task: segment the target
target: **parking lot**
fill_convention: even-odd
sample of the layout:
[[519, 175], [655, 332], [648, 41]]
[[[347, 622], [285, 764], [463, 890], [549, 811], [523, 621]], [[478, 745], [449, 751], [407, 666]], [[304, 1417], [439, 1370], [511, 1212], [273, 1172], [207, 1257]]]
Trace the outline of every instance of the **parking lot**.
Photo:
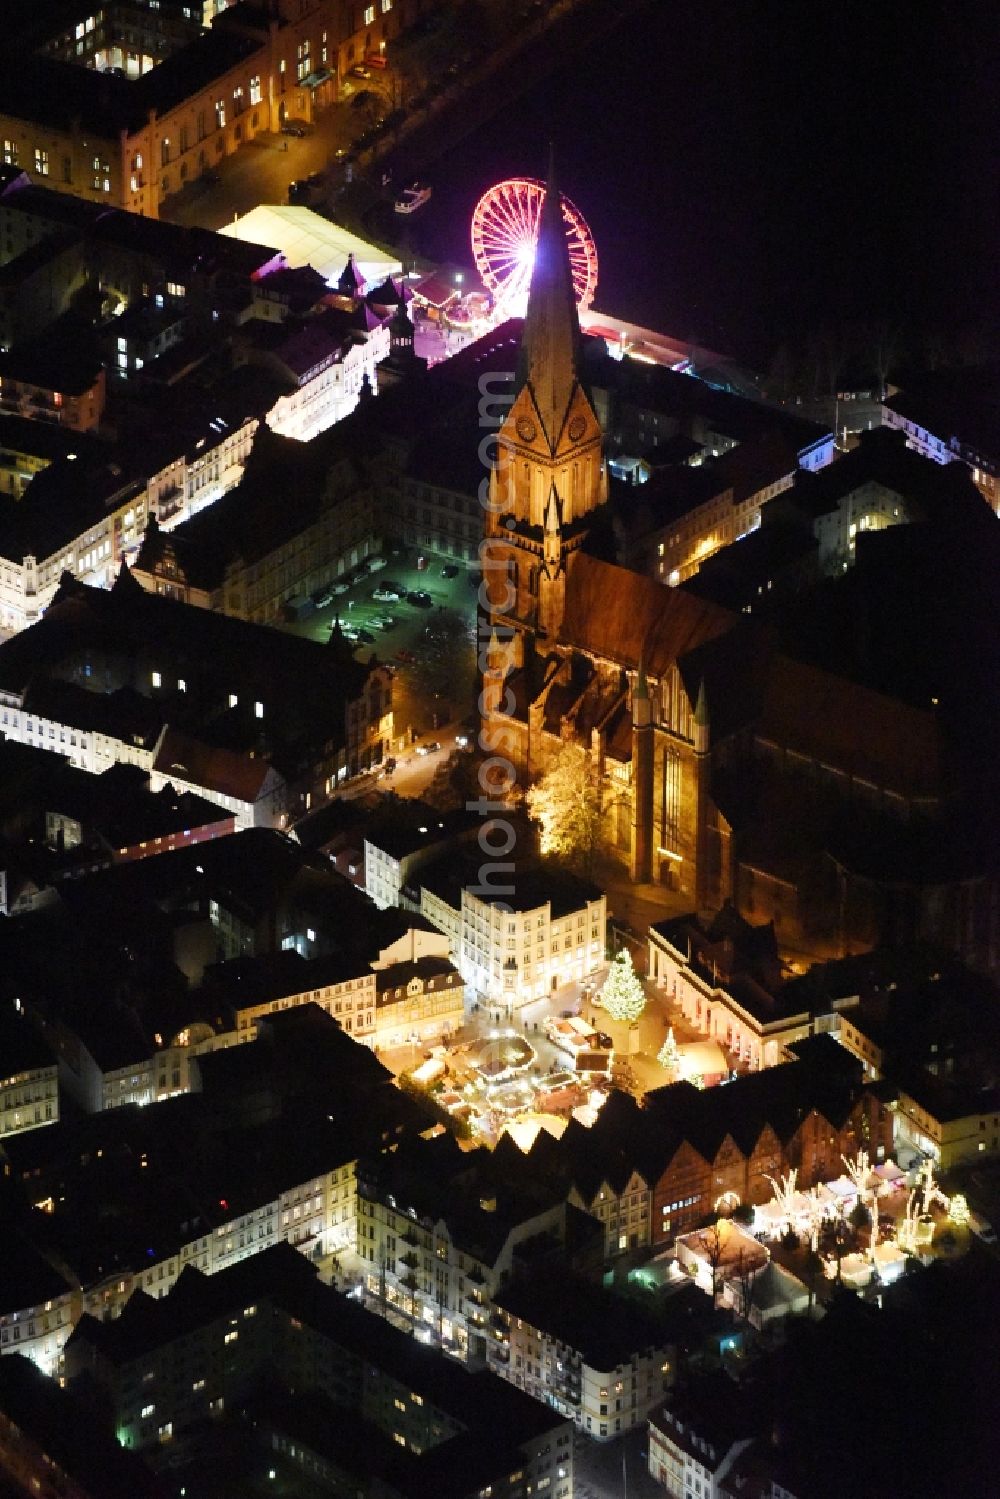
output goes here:
[[[450, 559], [392, 543], [383, 552], [385, 567], [355, 579], [345, 591], [334, 595], [320, 607], [310, 607], [299, 620], [287, 622], [286, 629], [325, 644], [336, 619], [347, 632], [358, 631], [354, 654], [363, 662], [375, 655], [397, 671], [394, 692], [395, 739], [398, 746], [455, 720], [463, 720], [473, 712], [473, 644], [476, 598], [468, 570]], [[419, 681], [422, 649], [431, 616], [440, 608], [457, 612], [469, 625], [468, 660], [468, 698], [456, 681], [458, 690], [449, 694], [428, 692]], [[394, 601], [374, 596], [376, 592], [391, 592], [397, 587], [408, 596]], [[414, 604], [409, 595], [423, 594], [427, 602]], [[444, 576], [445, 567], [455, 575]]]

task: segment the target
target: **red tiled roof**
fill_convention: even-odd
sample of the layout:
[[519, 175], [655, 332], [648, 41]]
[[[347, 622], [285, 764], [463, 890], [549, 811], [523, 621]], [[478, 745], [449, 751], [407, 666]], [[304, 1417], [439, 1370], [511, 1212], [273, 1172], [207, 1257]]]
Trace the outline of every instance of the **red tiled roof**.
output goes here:
[[711, 602], [579, 552], [569, 562], [562, 642], [634, 669], [638, 664], [641, 650], [645, 650], [645, 668], [651, 676], [660, 677], [678, 657], [704, 641], [727, 631], [737, 621], [735, 616]]
[[256, 801], [272, 768], [267, 760], [211, 746], [171, 728], [167, 728], [154, 761], [153, 770], [170, 778], [183, 780], [204, 789], [227, 795], [250, 804]]

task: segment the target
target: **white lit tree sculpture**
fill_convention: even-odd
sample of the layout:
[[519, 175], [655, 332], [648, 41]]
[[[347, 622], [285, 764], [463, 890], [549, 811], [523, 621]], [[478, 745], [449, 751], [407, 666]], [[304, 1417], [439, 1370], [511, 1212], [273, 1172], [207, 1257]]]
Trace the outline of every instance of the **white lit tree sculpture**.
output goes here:
[[870, 1240], [869, 1251], [872, 1255], [877, 1247], [879, 1227], [878, 1200], [879, 1179], [874, 1178], [873, 1186], [869, 1186], [869, 1180], [872, 1175], [868, 1153], [862, 1149], [854, 1158], [842, 1157], [846, 1173], [856, 1188], [858, 1204], [864, 1207], [866, 1198], [870, 1195], [871, 1199], [870, 1212]]
[[635, 973], [630, 953], [624, 947], [612, 962], [608, 977], [601, 991], [601, 1002], [613, 1020], [628, 1023], [630, 1027], [635, 1027], [645, 1007], [646, 997], [641, 982]]

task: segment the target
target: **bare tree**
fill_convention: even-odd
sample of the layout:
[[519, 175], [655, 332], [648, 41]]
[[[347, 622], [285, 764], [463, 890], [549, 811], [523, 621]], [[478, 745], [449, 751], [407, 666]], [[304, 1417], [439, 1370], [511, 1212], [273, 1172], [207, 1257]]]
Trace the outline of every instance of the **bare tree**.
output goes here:
[[723, 1255], [723, 1238], [718, 1225], [714, 1224], [703, 1233], [702, 1239], [707, 1260], [711, 1269], [712, 1283], [711, 1295], [713, 1308], [717, 1305], [719, 1288], [721, 1276], [721, 1266]]
[[761, 1267], [758, 1259], [749, 1255], [745, 1249], [740, 1249], [736, 1265], [736, 1276], [739, 1284], [740, 1302], [738, 1312], [749, 1324], [754, 1303], [754, 1295], [757, 1278]]

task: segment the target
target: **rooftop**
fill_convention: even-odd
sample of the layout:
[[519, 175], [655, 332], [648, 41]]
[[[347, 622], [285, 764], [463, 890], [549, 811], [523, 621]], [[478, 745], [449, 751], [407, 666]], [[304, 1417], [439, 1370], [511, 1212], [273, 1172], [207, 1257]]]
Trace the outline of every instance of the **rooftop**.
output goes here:
[[661, 1348], [664, 1342], [663, 1333], [634, 1302], [620, 1298], [599, 1286], [559, 1270], [534, 1267], [530, 1277], [506, 1284], [494, 1298], [496, 1305], [582, 1355], [591, 1368], [608, 1373], [627, 1363], [633, 1354]]

